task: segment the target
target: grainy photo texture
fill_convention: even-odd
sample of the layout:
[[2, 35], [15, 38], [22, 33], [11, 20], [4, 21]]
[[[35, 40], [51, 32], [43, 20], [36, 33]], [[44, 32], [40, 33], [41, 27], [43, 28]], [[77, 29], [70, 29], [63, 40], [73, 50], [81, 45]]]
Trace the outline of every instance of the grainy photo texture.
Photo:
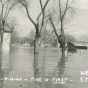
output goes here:
[[88, 86], [88, 0], [0, 0], [0, 88], [87, 88]]

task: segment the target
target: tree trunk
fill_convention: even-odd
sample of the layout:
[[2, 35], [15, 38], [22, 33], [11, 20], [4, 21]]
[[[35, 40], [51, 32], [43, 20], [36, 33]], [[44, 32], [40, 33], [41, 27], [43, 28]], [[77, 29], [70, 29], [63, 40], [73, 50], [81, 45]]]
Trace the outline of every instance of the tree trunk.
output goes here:
[[1, 41], [3, 44], [3, 37], [5, 25], [5, 21], [3, 19], [2, 23], [1, 34]]
[[39, 44], [39, 37], [35, 37], [34, 44], [34, 75], [36, 78], [38, 71], [38, 56], [39, 46], [38, 42]]
[[58, 41], [60, 44], [61, 49], [62, 47], [62, 54], [66, 53], [65, 52], [65, 38], [63, 34], [62, 34], [58, 37]]
[[0, 52], [2, 52], [3, 42], [3, 32], [1, 30], [1, 47], [0, 45], [1, 49]]
[[65, 39], [63, 27], [63, 19], [61, 19], [61, 42], [62, 50], [62, 54], [66, 53], [65, 52]]
[[1, 42], [3, 42], [3, 32], [1, 32]]
[[62, 54], [65, 54], [65, 46], [63, 44], [62, 49]]
[[2, 21], [1, 33], [1, 52], [3, 51], [2, 47], [3, 49], [3, 39], [4, 31], [5, 21]]
[[66, 53], [65, 52], [65, 38], [63, 34], [62, 36], [62, 54]]

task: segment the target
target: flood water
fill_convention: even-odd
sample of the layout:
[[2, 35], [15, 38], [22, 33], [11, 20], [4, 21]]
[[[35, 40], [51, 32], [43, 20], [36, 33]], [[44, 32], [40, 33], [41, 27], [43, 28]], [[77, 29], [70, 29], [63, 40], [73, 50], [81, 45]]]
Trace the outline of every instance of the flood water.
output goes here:
[[[87, 88], [88, 86], [88, 73], [85, 75], [80, 74], [85, 71], [88, 71], [88, 55], [88, 50], [79, 50], [82, 52], [73, 52], [75, 53], [68, 52], [66, 56], [62, 58], [61, 51], [59, 48], [40, 48], [39, 51], [39, 55], [38, 66], [36, 70], [34, 69], [33, 64], [34, 62], [33, 57], [34, 59], [33, 52], [33, 47], [27, 46], [12, 46], [11, 48], [11, 52], [9, 53], [0, 53], [0, 88]], [[35, 72], [37, 76], [36, 81], [37, 82], [33, 82], [35, 81], [34, 77], [35, 73], [34, 75]]]

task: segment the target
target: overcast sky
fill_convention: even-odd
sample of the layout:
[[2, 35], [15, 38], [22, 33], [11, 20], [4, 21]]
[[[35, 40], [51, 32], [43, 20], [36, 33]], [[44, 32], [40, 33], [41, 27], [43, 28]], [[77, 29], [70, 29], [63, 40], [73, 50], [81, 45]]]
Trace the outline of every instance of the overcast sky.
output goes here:
[[[75, 0], [75, 5], [78, 10], [76, 15], [72, 21], [70, 25], [70, 26], [64, 31], [73, 35], [77, 38], [81, 36], [82, 35], [87, 35], [88, 33], [88, 0]], [[26, 16], [24, 12], [23, 14], [19, 9], [19, 11], [15, 11], [14, 15], [13, 13], [12, 15], [17, 17], [19, 25], [20, 25], [19, 29], [23, 29], [22, 30], [20, 33], [21, 36], [26, 36], [29, 32], [30, 30], [34, 28], [33, 26]], [[40, 11], [40, 9], [39, 5], [38, 0], [33, 0], [32, 4], [31, 2], [32, 5], [30, 9], [31, 13], [31, 16], [33, 17], [34, 21], [37, 15]]]
[[88, 0], [76, 0], [76, 6], [78, 9], [77, 15], [76, 16], [74, 20], [73, 19], [73, 23], [68, 30], [65, 31], [68, 32], [72, 34], [73, 35], [78, 38], [79, 37], [82, 35], [88, 35]]

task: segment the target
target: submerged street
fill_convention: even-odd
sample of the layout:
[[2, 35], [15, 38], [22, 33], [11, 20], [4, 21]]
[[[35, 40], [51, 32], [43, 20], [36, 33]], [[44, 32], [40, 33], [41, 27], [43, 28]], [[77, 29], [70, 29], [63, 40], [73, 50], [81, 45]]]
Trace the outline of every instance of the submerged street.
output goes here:
[[[39, 52], [38, 69], [36, 71], [34, 70], [33, 65], [33, 57], [34, 59], [33, 52], [33, 47], [27, 46], [12, 46], [11, 48], [11, 52], [8, 54], [4, 53], [0, 53], [0, 88], [84, 88], [82, 87], [87, 88], [88, 84], [86, 80], [87, 80], [87, 74], [86, 76], [81, 74], [81, 71], [87, 71], [88, 69], [88, 51], [86, 50], [82, 50], [82, 52], [70, 53], [72, 52], [67, 53], [66, 57], [62, 59], [61, 56], [61, 52], [59, 48], [40, 48]], [[35, 77], [34, 75], [37, 75], [35, 79], [34, 77]], [[34, 81], [36, 80], [37, 82]], [[35, 71], [35, 74], [34, 73]]]

